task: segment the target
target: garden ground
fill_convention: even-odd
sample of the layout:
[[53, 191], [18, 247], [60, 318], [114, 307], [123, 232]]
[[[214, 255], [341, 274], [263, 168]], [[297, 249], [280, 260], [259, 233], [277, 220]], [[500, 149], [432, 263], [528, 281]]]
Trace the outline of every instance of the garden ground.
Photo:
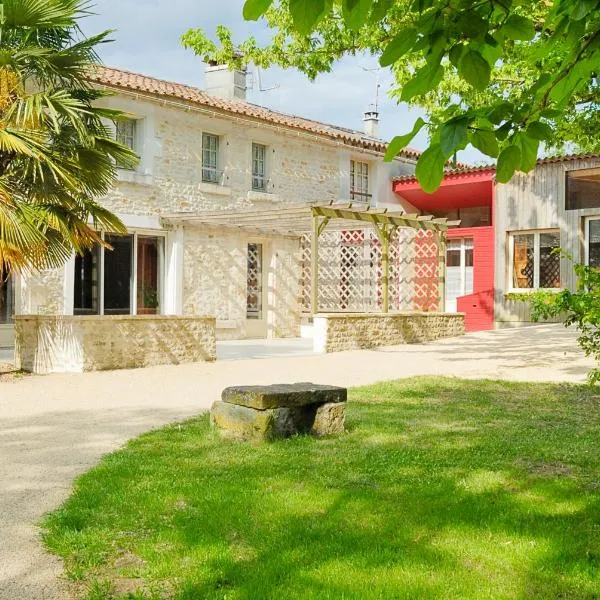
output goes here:
[[36, 525], [44, 513], [55, 508], [69, 495], [74, 478], [96, 464], [102, 455], [115, 449], [128, 439], [153, 427], [192, 416], [207, 408], [227, 385], [303, 381], [353, 386], [418, 375], [453, 375], [472, 378], [492, 378], [522, 381], [583, 382], [592, 362], [583, 357], [577, 347], [574, 333], [559, 326], [541, 326], [533, 328], [480, 333], [429, 344], [398, 347], [375, 351], [360, 351], [321, 356], [283, 356], [254, 360], [245, 359], [131, 371], [16, 378], [0, 383], [0, 537], [0, 600], [55, 600], [65, 598], [65, 593], [59, 584], [61, 562], [42, 550]]
[[432, 378], [412, 378], [350, 390], [347, 434], [324, 439], [299, 438], [259, 445], [223, 441], [209, 426], [207, 415], [140, 436], [78, 480], [74, 496], [46, 520], [48, 546], [62, 556], [76, 596], [91, 600], [249, 600], [404, 599], [417, 600], [548, 599], [593, 600], [600, 587], [600, 395], [585, 386]]

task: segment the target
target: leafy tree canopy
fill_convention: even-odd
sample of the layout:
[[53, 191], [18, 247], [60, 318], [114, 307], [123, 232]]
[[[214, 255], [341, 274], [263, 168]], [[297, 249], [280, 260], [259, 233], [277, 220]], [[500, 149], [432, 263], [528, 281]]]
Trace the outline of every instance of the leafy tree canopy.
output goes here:
[[116, 142], [106, 123], [121, 117], [120, 113], [98, 107], [96, 101], [104, 94], [92, 88], [86, 80], [90, 69], [99, 61], [95, 48], [106, 40], [107, 32], [85, 39], [78, 28], [77, 21], [87, 10], [87, 0], [0, 0], [0, 282], [10, 271], [59, 266], [74, 252], [80, 252], [102, 241], [98, 230], [126, 231], [120, 221], [96, 202], [112, 187], [115, 177], [115, 165], [133, 166], [138, 159], [131, 151]]
[[497, 162], [497, 180], [507, 182], [517, 170], [527, 172], [534, 167], [540, 147], [559, 152], [569, 145], [579, 151], [600, 151], [599, 89], [600, 49], [600, 0], [246, 0], [243, 11], [247, 20], [265, 19], [273, 34], [270, 42], [261, 46], [253, 37], [236, 44], [228, 28], [218, 27], [215, 41], [200, 29], [190, 29], [182, 38], [183, 46], [193, 49], [197, 55], [233, 66], [250, 62], [264, 68], [274, 65], [299, 69], [313, 80], [319, 73], [332, 71], [337, 60], [348, 54], [368, 53], [379, 57], [380, 64], [393, 70], [396, 84], [391, 92], [396, 99], [425, 108], [427, 119], [418, 119], [408, 133], [392, 138], [386, 158], [395, 156], [424, 128], [429, 134], [429, 145], [417, 165], [417, 177], [425, 190], [434, 191], [441, 182], [445, 161], [470, 144]]

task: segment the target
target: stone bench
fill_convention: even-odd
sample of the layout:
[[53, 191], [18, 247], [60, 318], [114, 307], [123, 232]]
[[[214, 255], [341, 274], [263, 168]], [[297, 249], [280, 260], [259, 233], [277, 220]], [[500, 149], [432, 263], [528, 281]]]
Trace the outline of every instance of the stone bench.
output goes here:
[[222, 393], [222, 400], [214, 403], [211, 410], [211, 424], [218, 429], [227, 437], [242, 439], [267, 440], [287, 437], [298, 434], [310, 434], [321, 436], [344, 433], [347, 392], [345, 388], [307, 383], [297, 383], [262, 386], [242, 386], [226, 388]]

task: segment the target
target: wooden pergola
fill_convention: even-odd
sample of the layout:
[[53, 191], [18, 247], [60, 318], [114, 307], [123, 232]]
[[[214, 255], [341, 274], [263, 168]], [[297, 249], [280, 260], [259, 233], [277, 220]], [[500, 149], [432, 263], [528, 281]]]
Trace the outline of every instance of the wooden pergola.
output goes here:
[[409, 228], [436, 232], [438, 239], [440, 311], [445, 309], [445, 282], [446, 238], [445, 233], [450, 226], [458, 225], [460, 221], [452, 221], [427, 215], [408, 214], [370, 206], [331, 202], [294, 205], [278, 208], [261, 209], [219, 210], [186, 215], [176, 214], [163, 217], [164, 222], [185, 225], [209, 227], [262, 235], [289, 237], [299, 237], [311, 231], [311, 277], [312, 281], [311, 298], [311, 314], [318, 314], [319, 280], [319, 238], [327, 227], [341, 230], [356, 227], [358, 223], [372, 225], [381, 244], [382, 254], [382, 308], [384, 313], [389, 312], [389, 252], [391, 235], [399, 228]]

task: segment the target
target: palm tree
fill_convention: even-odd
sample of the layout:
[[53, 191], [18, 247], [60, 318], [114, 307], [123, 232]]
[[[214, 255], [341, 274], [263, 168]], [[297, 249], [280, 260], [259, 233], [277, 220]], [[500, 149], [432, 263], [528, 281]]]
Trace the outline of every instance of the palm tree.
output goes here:
[[124, 228], [120, 221], [97, 202], [112, 186], [116, 177], [115, 164], [134, 166], [137, 159], [131, 151], [116, 142], [106, 124], [121, 118], [118, 112], [98, 107], [94, 104], [104, 93], [92, 88], [85, 78], [99, 61], [96, 51], [98, 44], [105, 42], [109, 31], [86, 39], [76, 23], [90, 8], [86, 0], [0, 0], [0, 279], [13, 271], [58, 267], [74, 252], [80, 252], [102, 242], [99, 230], [123, 232]]

